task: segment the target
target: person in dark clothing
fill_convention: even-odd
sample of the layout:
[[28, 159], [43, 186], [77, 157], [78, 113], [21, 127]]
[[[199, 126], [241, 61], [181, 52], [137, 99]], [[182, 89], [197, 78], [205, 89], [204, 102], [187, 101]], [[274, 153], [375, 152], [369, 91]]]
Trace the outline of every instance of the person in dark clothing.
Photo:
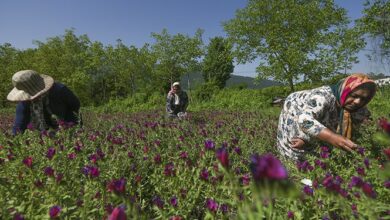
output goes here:
[[14, 74], [12, 78], [14, 89], [8, 94], [7, 98], [9, 101], [18, 102], [16, 109], [16, 115], [13, 130], [13, 134], [23, 133], [28, 126], [41, 131], [51, 128], [58, 129], [58, 121], [55, 119], [71, 124], [76, 124], [81, 123], [79, 114], [80, 104], [79, 100], [70, 89], [68, 89], [65, 85], [58, 82], [54, 82], [53, 78], [47, 75], [39, 74], [35, 71], [31, 70], [23, 70]]
[[186, 92], [182, 90], [181, 89], [180, 84], [179, 82], [175, 82], [174, 84], [173, 82], [171, 89], [167, 95], [166, 108], [167, 113], [169, 118], [177, 118], [177, 117], [181, 118], [186, 116], [186, 110], [188, 106], [188, 97]]

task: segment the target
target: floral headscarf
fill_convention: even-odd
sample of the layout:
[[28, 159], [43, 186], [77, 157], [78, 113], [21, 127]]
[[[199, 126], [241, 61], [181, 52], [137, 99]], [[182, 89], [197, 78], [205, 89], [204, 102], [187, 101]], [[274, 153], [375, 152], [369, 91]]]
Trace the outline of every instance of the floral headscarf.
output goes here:
[[370, 79], [366, 74], [357, 73], [349, 76], [341, 80], [336, 84], [331, 86], [333, 94], [335, 95], [337, 102], [341, 107], [342, 109], [340, 113], [339, 122], [338, 129], [337, 127], [337, 132], [341, 135], [350, 139], [352, 135], [352, 121], [350, 112], [344, 109], [346, 99], [351, 92], [356, 88], [366, 83], [376, 83]]

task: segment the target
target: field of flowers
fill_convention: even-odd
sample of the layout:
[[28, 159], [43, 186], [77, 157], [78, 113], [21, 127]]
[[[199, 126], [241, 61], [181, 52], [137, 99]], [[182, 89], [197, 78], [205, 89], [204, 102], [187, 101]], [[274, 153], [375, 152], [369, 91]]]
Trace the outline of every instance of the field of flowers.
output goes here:
[[191, 112], [186, 120], [167, 120], [161, 111], [131, 114], [103, 114], [84, 112], [84, 128], [75, 127], [62, 123], [60, 130], [41, 133], [29, 130], [15, 137], [10, 134], [13, 116], [1, 115], [0, 154], [0, 219], [107, 219], [299, 219], [390, 219], [390, 130], [390, 124], [384, 119], [371, 121], [361, 126], [357, 134], [357, 141], [361, 146], [357, 152], [349, 154], [325, 145], [318, 146], [318, 157], [309, 157], [307, 161], [296, 163], [278, 157], [275, 147], [275, 134], [279, 109], [274, 107], [267, 110], [247, 112], [223, 111]]

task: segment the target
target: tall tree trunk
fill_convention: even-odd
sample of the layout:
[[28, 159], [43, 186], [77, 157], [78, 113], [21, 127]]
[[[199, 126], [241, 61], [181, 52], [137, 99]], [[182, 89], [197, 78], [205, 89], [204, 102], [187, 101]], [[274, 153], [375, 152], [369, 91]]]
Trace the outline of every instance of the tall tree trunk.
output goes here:
[[290, 89], [290, 92], [294, 92], [295, 90], [294, 86], [293, 79], [292, 77], [289, 77], [288, 81]]

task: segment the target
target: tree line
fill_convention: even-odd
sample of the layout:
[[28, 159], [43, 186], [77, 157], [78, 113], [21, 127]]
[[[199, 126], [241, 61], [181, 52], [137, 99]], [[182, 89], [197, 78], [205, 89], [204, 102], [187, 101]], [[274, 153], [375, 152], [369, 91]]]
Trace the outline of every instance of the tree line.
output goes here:
[[165, 28], [159, 33], [151, 33], [154, 40], [154, 44], [146, 44], [139, 48], [125, 45], [120, 39], [113, 45], [105, 45], [97, 41], [92, 42], [86, 34], [78, 36], [74, 33], [74, 29], [69, 29], [61, 36], [50, 37], [45, 42], [33, 41], [37, 48], [18, 49], [7, 43], [0, 45], [0, 106], [7, 106], [6, 96], [12, 88], [11, 78], [13, 73], [23, 69], [32, 69], [52, 76], [55, 80], [65, 83], [79, 96], [83, 105], [101, 105], [112, 99], [119, 99], [133, 96], [137, 93], [157, 93], [165, 94], [169, 89], [171, 83], [180, 80], [183, 75], [194, 72], [201, 72], [205, 81], [205, 86], [224, 87], [234, 69], [234, 63], [244, 63], [261, 60], [256, 70], [259, 79], [271, 78], [289, 86], [290, 90], [294, 92], [297, 80], [303, 78], [310, 82], [317, 82], [341, 73], [345, 74], [352, 64], [358, 62], [357, 53], [366, 46], [368, 40], [375, 41], [379, 51], [373, 54], [388, 65], [390, 64], [390, 0], [375, 0], [365, 2], [363, 17], [353, 22], [347, 17], [347, 10], [338, 6], [332, 0], [248, 0], [246, 7], [236, 11], [235, 17], [222, 23], [227, 37], [213, 37], [206, 46], [202, 39], [203, 31], [199, 28], [192, 36], [180, 34], [171, 35]]

